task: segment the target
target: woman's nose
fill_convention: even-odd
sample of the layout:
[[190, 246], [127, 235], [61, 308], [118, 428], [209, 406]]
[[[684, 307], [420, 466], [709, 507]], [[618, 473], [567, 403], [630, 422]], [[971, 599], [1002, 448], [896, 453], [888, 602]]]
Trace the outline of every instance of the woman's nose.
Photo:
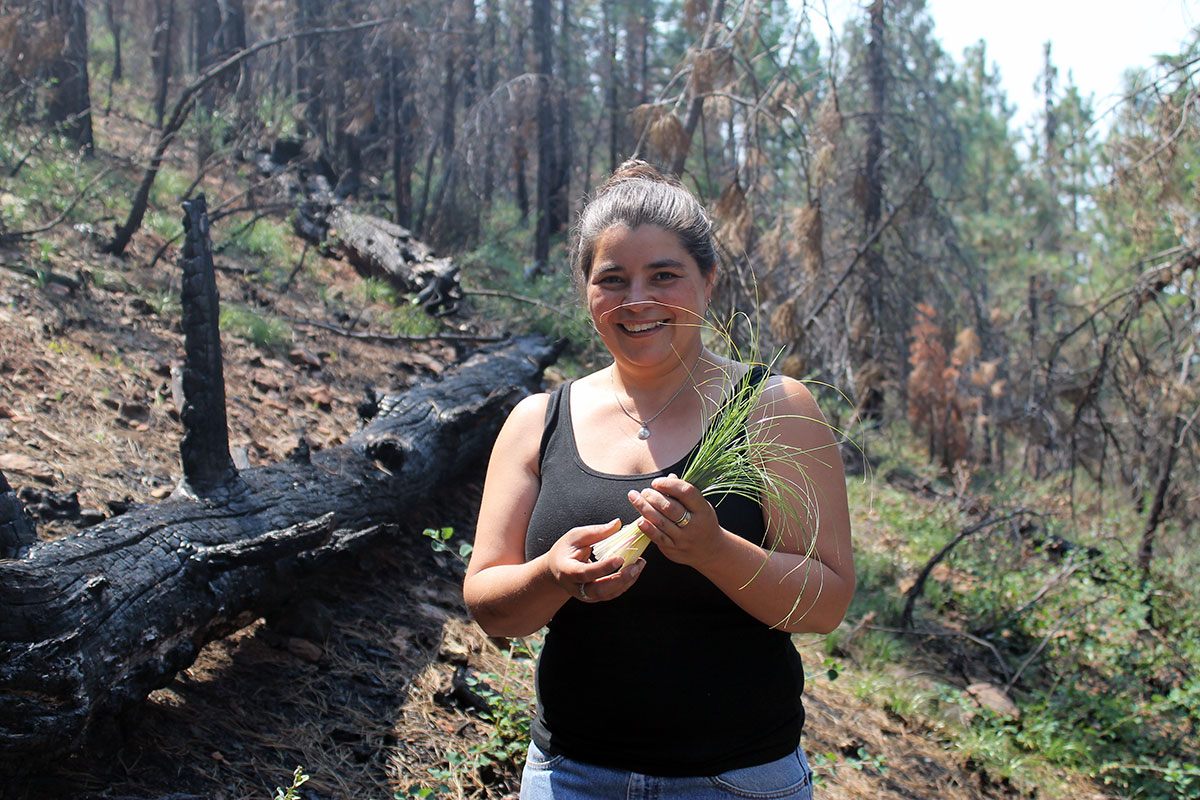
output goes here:
[[652, 288], [647, 282], [634, 280], [630, 283], [625, 304], [628, 306], [635, 306], [647, 304], [655, 301]]

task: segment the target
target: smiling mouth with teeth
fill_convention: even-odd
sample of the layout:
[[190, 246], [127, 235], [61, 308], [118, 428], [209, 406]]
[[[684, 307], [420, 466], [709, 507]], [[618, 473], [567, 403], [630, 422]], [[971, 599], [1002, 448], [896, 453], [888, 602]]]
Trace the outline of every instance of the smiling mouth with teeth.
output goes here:
[[661, 320], [643, 323], [623, 323], [622, 327], [629, 332], [634, 333], [644, 332], [666, 324]]

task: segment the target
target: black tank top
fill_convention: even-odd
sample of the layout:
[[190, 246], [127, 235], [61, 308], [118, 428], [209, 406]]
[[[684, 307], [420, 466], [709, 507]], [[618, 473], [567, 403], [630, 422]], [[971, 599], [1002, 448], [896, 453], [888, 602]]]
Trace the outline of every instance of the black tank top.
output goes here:
[[[590, 763], [659, 776], [709, 775], [779, 759], [797, 748], [804, 719], [802, 703], [803, 669], [789, 633], [772, 629], [750, 616], [694, 569], [671, 562], [652, 544], [645, 553], [646, 567], [634, 586], [615, 600], [589, 604], [571, 598], [549, 623], [537, 669], [538, 714], [531, 735], [540, 749]], [[531, 517], [526, 544], [526, 558], [541, 556], [569, 528], [621, 518], [627, 524], [639, 516], [626, 497], [628, 490], [644, 488], [656, 476], [682, 472], [687, 459], [653, 474], [625, 476], [603, 474], [587, 467], [577, 453], [570, 412], [568, 383], [551, 394], [541, 446], [541, 489]], [[765, 534], [760, 505], [730, 494], [712, 499], [723, 527], [759, 545]]]

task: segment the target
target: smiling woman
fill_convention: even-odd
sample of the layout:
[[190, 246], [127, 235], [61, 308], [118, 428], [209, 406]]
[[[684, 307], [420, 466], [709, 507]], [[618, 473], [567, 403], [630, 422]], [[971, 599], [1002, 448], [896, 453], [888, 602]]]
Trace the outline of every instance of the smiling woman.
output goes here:
[[[715, 355], [700, 336], [714, 283], [716, 260], [709, 219], [693, 194], [641, 161], [620, 167], [586, 207], [578, 223], [574, 266], [595, 329], [612, 356], [612, 365], [518, 404], [499, 435], [490, 461], [464, 596], [479, 624], [492, 636], [521, 636], [549, 626], [538, 666], [538, 712], [522, 784], [522, 798], [625, 798], [630, 790], [663, 798], [811, 797], [811, 777], [801, 749], [803, 670], [789, 632], [833, 630], [841, 621], [855, 588], [844, 475], [834, 440], [809, 392], [800, 383]], [[739, 438], [773, 445], [763, 469], [784, 485], [805, 487], [803, 494], [730, 490], [704, 495], [700, 487], [677, 477], [711, 436], [706, 431], [724, 427]], [[627, 559], [596, 546], [620, 528], [622, 519], [634, 523], [654, 547]]]

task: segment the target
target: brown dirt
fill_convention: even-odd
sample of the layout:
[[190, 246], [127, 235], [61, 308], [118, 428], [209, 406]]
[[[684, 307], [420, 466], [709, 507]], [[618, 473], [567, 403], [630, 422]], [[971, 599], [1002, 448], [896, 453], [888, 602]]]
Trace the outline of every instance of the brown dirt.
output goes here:
[[[483, 675], [518, 701], [530, 702], [530, 659], [509, 659], [468, 620], [460, 595], [461, 566], [454, 557], [423, 546], [382, 547], [365, 554], [345, 570], [304, 588], [304, 619], [326, 623], [291, 629], [268, 627], [262, 620], [205, 648], [192, 666], [150, 697], [139, 720], [128, 722], [120, 737], [32, 777], [0, 783], [0, 799], [45, 800], [52, 798], [270, 798], [300, 764], [311, 776], [302, 797], [366, 800], [441, 785], [436, 796], [502, 798], [515, 792], [518, 764], [511, 760], [491, 767], [449, 770], [448, 757], [484, 744], [495, 728], [452, 691], [455, 673]], [[44, 494], [77, 492], [82, 509], [96, 517], [112, 513], [112, 503], [152, 503], [169, 493], [180, 476], [177, 446], [181, 435], [171, 376], [183, 353], [176, 307], [152, 300], [178, 294], [178, 271], [167, 258], [151, 270], [143, 266], [160, 243], [145, 234], [126, 261], [101, 257], [87, 234], [53, 231], [49, 259], [35, 243], [0, 253], [0, 467], [16, 489]], [[265, 350], [236, 335], [223, 336], [231, 445], [253, 465], [281, 460], [302, 435], [315, 449], [338, 444], [357, 426], [355, 406], [369, 385], [383, 391], [400, 389], [455, 359], [450, 346], [372, 344], [297, 324], [286, 343]], [[818, 764], [823, 800], [936, 798], [971, 800], [1022, 796], [950, 752], [935, 732], [903, 721], [824, 679], [810, 685], [806, 749], [813, 754], [833, 753], [837, 760]], [[333, 305], [359, 316], [359, 329], [377, 329], [388, 307], [355, 296], [356, 277], [348, 266], [309, 255], [311, 266], [287, 293], [230, 270], [219, 273], [222, 301], [241, 303], [274, 315], [330, 321]], [[479, 488], [477, 479], [456, 488], [407, 525], [406, 535], [418, 540], [423, 527], [449, 525], [469, 540]], [[49, 270], [56, 276], [93, 278], [82, 290], [22, 275], [11, 266]], [[42, 520], [42, 536], [71, 535], [74, 520]], [[862, 747], [874, 760], [856, 758]]]

